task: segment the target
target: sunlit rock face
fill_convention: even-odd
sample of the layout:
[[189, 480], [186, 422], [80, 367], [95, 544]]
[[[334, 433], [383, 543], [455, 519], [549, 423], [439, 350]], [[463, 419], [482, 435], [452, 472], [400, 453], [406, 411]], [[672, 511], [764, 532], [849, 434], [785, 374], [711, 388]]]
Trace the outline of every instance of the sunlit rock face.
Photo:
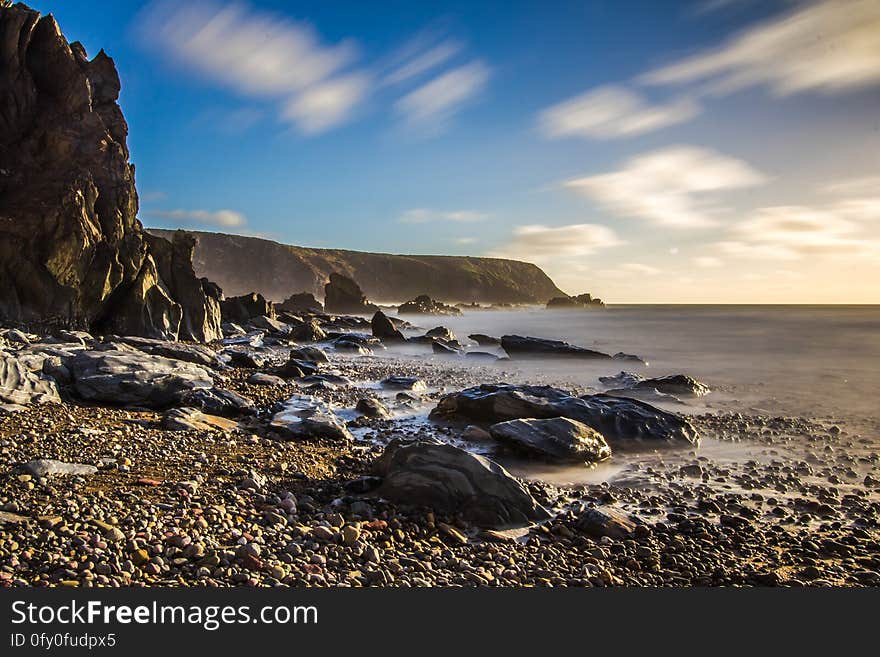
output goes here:
[[[128, 127], [118, 104], [120, 81], [113, 60], [101, 51], [90, 61], [81, 43], [68, 43], [52, 15], [43, 16], [23, 5], [6, 6], [0, 6], [0, 320], [38, 327], [60, 326], [176, 339], [187, 312], [162, 278], [137, 217], [138, 203], [134, 173], [126, 142]], [[196, 328], [187, 337], [203, 337]], [[195, 306], [205, 305], [203, 294]]]

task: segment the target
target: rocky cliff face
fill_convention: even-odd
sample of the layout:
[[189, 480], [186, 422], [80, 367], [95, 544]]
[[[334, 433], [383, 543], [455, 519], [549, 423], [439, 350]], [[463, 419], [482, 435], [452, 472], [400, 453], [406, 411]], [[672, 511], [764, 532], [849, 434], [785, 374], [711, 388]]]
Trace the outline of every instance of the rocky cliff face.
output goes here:
[[[355, 280], [371, 300], [379, 302], [405, 301], [422, 294], [448, 302], [513, 303], [545, 303], [551, 298], [565, 295], [541, 269], [533, 264], [503, 259], [453, 256], [427, 256], [395, 255], [327, 249], [315, 249], [284, 245], [264, 239], [195, 231], [196, 241], [194, 264], [197, 274], [214, 280], [229, 294], [244, 294], [256, 290], [276, 301], [282, 301], [295, 292], [309, 292], [322, 299], [325, 285], [331, 273], [336, 272]], [[148, 229], [152, 234], [170, 236], [171, 231]]]
[[[138, 200], [126, 142], [128, 127], [118, 104], [120, 81], [112, 59], [101, 50], [91, 61], [80, 43], [68, 43], [52, 15], [43, 16], [22, 4], [0, 3], [0, 320], [37, 327], [59, 326], [177, 339], [181, 322], [187, 322], [188, 306], [182, 306], [162, 277], [137, 217]], [[212, 338], [210, 325], [200, 332]]]

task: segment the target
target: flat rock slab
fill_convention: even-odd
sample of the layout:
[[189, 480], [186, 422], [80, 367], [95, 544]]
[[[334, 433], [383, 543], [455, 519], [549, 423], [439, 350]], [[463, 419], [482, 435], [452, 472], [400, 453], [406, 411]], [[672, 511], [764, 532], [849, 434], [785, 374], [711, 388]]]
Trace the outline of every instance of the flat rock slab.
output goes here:
[[393, 439], [385, 449], [382, 455], [373, 465], [374, 474], [384, 479], [376, 493], [387, 499], [404, 504], [430, 507], [444, 512], [461, 513], [464, 518], [482, 527], [503, 528], [522, 526], [549, 518], [547, 511], [535, 500], [524, 486], [497, 463], [454, 446], [429, 440], [411, 440]]
[[611, 450], [601, 434], [585, 424], [568, 418], [559, 417], [547, 419], [518, 419], [495, 424], [489, 428], [490, 435], [497, 440], [513, 445], [524, 451], [551, 461], [594, 463], [611, 457]]
[[590, 359], [611, 359], [611, 355], [560, 341], [535, 337], [527, 337], [516, 335], [506, 335], [501, 338], [501, 347], [512, 357], [560, 357]]
[[232, 431], [238, 427], [237, 422], [228, 418], [202, 413], [198, 410], [190, 408], [177, 408], [168, 410], [163, 418], [162, 424], [165, 429], [175, 431], [193, 430], [200, 431]]
[[622, 513], [610, 508], [591, 508], [585, 510], [578, 518], [575, 525], [580, 531], [595, 538], [607, 537], [617, 540], [623, 540], [630, 537], [635, 529], [635, 523]]
[[178, 360], [136, 352], [110, 350], [106, 351], [82, 351], [66, 361], [74, 382], [74, 392], [83, 399], [118, 405], [128, 405], [161, 408], [177, 404], [187, 392], [200, 388], [210, 388], [213, 384], [213, 379], [207, 370], [197, 365]]
[[0, 403], [24, 405], [35, 403], [60, 403], [60, 398], [56, 384], [52, 379], [43, 376], [28, 369], [25, 364], [15, 357], [4, 353], [0, 353]]
[[683, 416], [659, 409], [649, 404], [633, 399], [599, 395], [576, 397], [562, 390], [548, 386], [513, 385], [501, 383], [480, 385], [444, 396], [430, 414], [432, 420], [480, 421], [494, 423], [515, 419], [564, 417], [581, 422], [599, 432], [614, 449], [632, 447], [643, 441], [653, 446], [686, 446], [699, 444], [699, 436], [690, 421]]
[[396, 376], [391, 376], [381, 381], [380, 384], [384, 389], [391, 390], [400, 390], [417, 392], [426, 390], [427, 386], [424, 380], [416, 377]]
[[24, 465], [24, 469], [31, 475], [39, 477], [45, 477], [63, 475], [74, 475], [85, 476], [95, 474], [98, 470], [96, 466], [76, 463], [69, 463], [57, 460], [49, 459], [35, 459], [28, 462]]
[[352, 441], [353, 437], [343, 422], [326, 403], [315, 397], [308, 395], [295, 395], [283, 403], [283, 409], [274, 414], [270, 423], [270, 428], [282, 438], [299, 439], [320, 437]]

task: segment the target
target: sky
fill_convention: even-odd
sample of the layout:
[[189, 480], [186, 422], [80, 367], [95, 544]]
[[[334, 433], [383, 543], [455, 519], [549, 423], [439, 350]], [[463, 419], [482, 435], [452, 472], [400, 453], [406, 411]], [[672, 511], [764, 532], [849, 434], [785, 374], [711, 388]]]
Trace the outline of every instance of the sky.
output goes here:
[[508, 257], [537, 263], [569, 294], [588, 292], [614, 303], [880, 303], [880, 3], [875, 0], [765, 0], [480, 2], [283, 2], [32, 0], [35, 9], [54, 14], [69, 41], [80, 40], [91, 57], [103, 47], [118, 65], [143, 225], [254, 235], [292, 244], [385, 252]]

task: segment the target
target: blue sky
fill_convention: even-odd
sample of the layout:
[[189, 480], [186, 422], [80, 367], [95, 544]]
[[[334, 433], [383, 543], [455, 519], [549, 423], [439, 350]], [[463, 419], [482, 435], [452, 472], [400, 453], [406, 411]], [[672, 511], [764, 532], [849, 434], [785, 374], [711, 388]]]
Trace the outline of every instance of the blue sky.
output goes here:
[[32, 2], [37, 9], [54, 14], [69, 40], [81, 40], [91, 56], [103, 47], [117, 62], [144, 225], [201, 229], [263, 236], [287, 243], [392, 252], [510, 256], [538, 263], [569, 293], [588, 291], [613, 301], [756, 302], [880, 302], [880, 4], [872, 0], [783, 1], [607, 2], [119, 2], [79, 0], [75, 2]]

